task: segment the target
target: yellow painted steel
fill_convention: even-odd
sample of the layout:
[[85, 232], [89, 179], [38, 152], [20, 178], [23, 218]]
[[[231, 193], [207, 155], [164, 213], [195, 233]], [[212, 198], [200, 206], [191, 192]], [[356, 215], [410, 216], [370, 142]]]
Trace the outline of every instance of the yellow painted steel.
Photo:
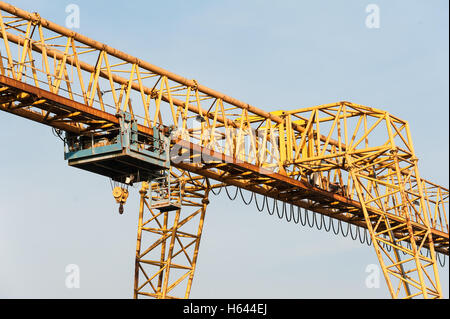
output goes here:
[[199, 248], [208, 201], [210, 186], [208, 179], [203, 177], [196, 177], [186, 171], [171, 169], [172, 190], [180, 189], [182, 209], [171, 211], [160, 210], [152, 204], [152, 184], [143, 183], [141, 191], [136, 253], [135, 272], [134, 298], [145, 297], [152, 297], [160, 299], [187, 298], [189, 297], [196, 265]]
[[123, 206], [126, 202], [129, 195], [129, 194], [128, 190], [122, 187], [116, 186], [113, 190], [112, 192], [113, 196], [118, 204], [120, 205], [119, 208], [119, 213], [122, 214], [123, 212]]
[[[441, 298], [442, 294], [435, 253], [449, 254], [448, 203], [448, 189], [423, 179], [420, 174], [408, 123], [383, 110], [346, 101], [282, 111], [267, 112], [134, 57], [27, 12], [0, 1], [0, 68], [2, 79], [0, 86], [0, 109], [57, 128], [81, 134], [100, 131], [115, 124], [112, 116], [120, 110], [130, 112], [138, 122], [142, 133], [149, 134], [154, 124], [173, 128], [172, 149], [177, 156], [185, 156], [184, 162], [173, 159], [173, 178], [178, 177], [183, 189], [182, 201], [197, 208], [190, 216], [200, 217], [195, 231], [185, 234], [178, 229], [193, 218], [183, 219], [184, 211], [158, 213], [149, 205], [147, 195], [152, 185], [142, 185], [136, 261], [135, 297], [147, 295], [158, 298], [170, 298], [182, 283], [188, 283], [181, 295], [188, 298], [194, 272], [208, 196], [209, 180], [240, 187], [368, 229], [390, 293], [393, 298]], [[143, 244], [144, 235], [150, 233], [160, 237], [152, 243]], [[146, 255], [158, 249], [159, 258], [146, 259]], [[186, 256], [186, 264], [173, 262], [179, 256]], [[186, 272], [171, 282], [172, 275], [182, 270]], [[70, 107], [77, 110], [60, 107], [71, 102], [78, 102]], [[35, 88], [55, 95], [33, 93]], [[190, 244], [180, 243], [184, 237], [192, 239]], [[187, 245], [195, 247], [193, 252], [187, 253]], [[153, 266], [153, 271], [144, 270], [144, 266]], [[429, 258], [423, 254], [422, 250], [429, 250]], [[153, 227], [147, 226], [150, 222], [158, 224]], [[399, 252], [406, 256], [401, 260]]]

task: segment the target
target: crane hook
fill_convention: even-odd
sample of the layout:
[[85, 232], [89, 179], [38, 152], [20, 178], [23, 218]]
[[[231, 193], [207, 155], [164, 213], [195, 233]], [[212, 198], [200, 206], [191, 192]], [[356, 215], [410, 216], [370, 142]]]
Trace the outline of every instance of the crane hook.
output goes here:
[[123, 214], [124, 209], [123, 208], [123, 204], [125, 204], [129, 194], [127, 189], [121, 188], [123, 187], [116, 186], [113, 190], [112, 194], [116, 201], [119, 205], [119, 214]]

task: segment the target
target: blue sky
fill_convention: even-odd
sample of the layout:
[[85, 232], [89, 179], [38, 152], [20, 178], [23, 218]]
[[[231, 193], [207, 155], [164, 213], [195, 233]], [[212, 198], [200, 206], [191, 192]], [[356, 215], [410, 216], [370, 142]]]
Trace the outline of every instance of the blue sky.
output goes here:
[[[422, 177], [448, 187], [449, 126], [448, 1], [361, 1], [170, 1], [162, 2], [136, 1], [113, 4], [109, 1], [34, 1], [16, 0], [14, 5], [63, 25], [66, 17], [65, 8], [70, 2], [80, 6], [80, 33], [268, 111], [282, 109], [291, 109], [345, 100], [382, 109], [409, 121]], [[63, 145], [51, 134], [51, 129], [5, 113], [0, 113], [0, 177], [0, 258], [2, 262], [0, 298], [127, 298], [132, 297], [138, 192], [131, 194], [123, 216], [118, 216], [108, 179], [68, 167], [63, 158]], [[258, 212], [254, 206], [246, 206], [240, 201], [230, 202], [223, 194], [212, 198], [208, 211], [191, 298], [389, 298], [384, 281], [378, 289], [365, 288], [366, 265], [378, 263], [373, 248], [329, 233], [298, 226]], [[80, 265], [81, 285], [79, 289], [67, 289], [64, 284], [66, 264]], [[380, 29], [367, 29], [365, 7], [372, 2], [380, 7]], [[449, 297], [448, 264], [440, 273], [445, 297]]]

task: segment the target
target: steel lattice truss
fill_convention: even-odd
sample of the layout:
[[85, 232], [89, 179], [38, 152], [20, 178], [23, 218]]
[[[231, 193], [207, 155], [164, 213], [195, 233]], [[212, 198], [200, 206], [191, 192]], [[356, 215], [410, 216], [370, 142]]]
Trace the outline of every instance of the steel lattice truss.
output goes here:
[[150, 199], [152, 195], [152, 185], [144, 183], [140, 192], [141, 196], [138, 229], [136, 259], [134, 297], [143, 296], [158, 298], [176, 298], [174, 292], [188, 299], [196, 265], [201, 236], [204, 222], [210, 187], [209, 180], [201, 176], [193, 176], [188, 172], [173, 169], [170, 176], [173, 180], [173, 189], [181, 191], [180, 200], [183, 208], [174, 212], [159, 211], [154, 208]]
[[[182, 220], [186, 223], [191, 219], [180, 219], [180, 209], [173, 216], [168, 213], [157, 216], [146, 201], [146, 188], [142, 189], [136, 265], [135, 298], [140, 294], [161, 298], [170, 297], [169, 292], [181, 282], [188, 282], [183, 297], [188, 297], [193, 277], [209, 189], [218, 185], [233, 185], [349, 223], [368, 229], [392, 297], [409, 298], [420, 295], [425, 298], [442, 297], [435, 253], [449, 254], [448, 203], [448, 190], [420, 177], [408, 123], [382, 110], [345, 101], [295, 110], [267, 112], [143, 61], [41, 18], [37, 13], [29, 13], [0, 1], [0, 35], [3, 39], [0, 45], [0, 109], [75, 134], [92, 134], [119, 125], [115, 114], [120, 110], [131, 113], [138, 122], [140, 133], [152, 135], [152, 127], [158, 126], [172, 130], [172, 176], [179, 176], [182, 184], [183, 204], [193, 201], [188, 193], [198, 195], [193, 214], [200, 217], [196, 233], [191, 233], [192, 243], [182, 244], [180, 237], [190, 237], [177, 230]], [[160, 237], [142, 251], [140, 239], [148, 230], [143, 224], [150, 221], [158, 224], [150, 230]], [[160, 249], [160, 258], [146, 263], [157, 267], [152, 273], [144, 269], [144, 252]], [[169, 269], [176, 268], [187, 271], [169, 285]], [[187, 267], [172, 262], [174, 255], [185, 255], [188, 261]], [[144, 212], [147, 207], [151, 219], [145, 221]], [[188, 253], [185, 245], [195, 247], [194, 252]], [[423, 248], [430, 251], [428, 257], [421, 253]], [[178, 242], [181, 250], [175, 251], [173, 247]]]

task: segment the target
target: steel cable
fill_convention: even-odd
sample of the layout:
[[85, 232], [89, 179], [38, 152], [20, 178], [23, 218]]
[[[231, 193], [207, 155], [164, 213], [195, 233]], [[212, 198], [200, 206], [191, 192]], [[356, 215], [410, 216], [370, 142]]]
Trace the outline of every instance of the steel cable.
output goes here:
[[[337, 220], [337, 226], [335, 226], [334, 218], [328, 216], [328, 228], [326, 225], [325, 215], [320, 214], [320, 226], [317, 217], [318, 212], [308, 210], [303, 208], [304, 214], [302, 214], [302, 208], [297, 205], [297, 217], [295, 218], [295, 205], [282, 202], [282, 207], [280, 210], [277, 199], [273, 199], [272, 209], [270, 209], [269, 200], [267, 196], [263, 194], [262, 206], [258, 201], [256, 193], [252, 191], [250, 198], [246, 200], [240, 187], [236, 187], [235, 195], [231, 195], [227, 187], [228, 186], [221, 186], [217, 192], [212, 189], [212, 193], [215, 195], [219, 195], [224, 187], [229, 200], [236, 200], [239, 191], [240, 195], [244, 204], [248, 206], [254, 200], [258, 211], [263, 212], [266, 208], [269, 215], [274, 215], [276, 209], [277, 213], [277, 217], [281, 219], [285, 218], [287, 222], [293, 222], [302, 226], [308, 225], [311, 228], [316, 228], [318, 231], [323, 229], [327, 232], [332, 231], [335, 235], [339, 235], [339, 232], [345, 239], [350, 234], [351, 239], [354, 240], [358, 239], [361, 244], [373, 245], [372, 239], [367, 229], [360, 226], [354, 225], [356, 229], [352, 230], [352, 224], [347, 223], [347, 230], [345, 231], [341, 220]], [[440, 267], [444, 267], [446, 263], [446, 256], [440, 253], [436, 253]], [[384, 241], [380, 241], [379, 245], [384, 248], [387, 252], [391, 252], [393, 247]], [[411, 244], [408, 241], [406, 244], [407, 249], [412, 250]], [[389, 237], [385, 234], [381, 236], [387, 241]], [[430, 252], [427, 248], [427, 257], [430, 256]], [[405, 256], [407, 253], [400, 249], [400, 250]], [[419, 252], [423, 255], [422, 248]], [[402, 247], [404, 247], [402, 243], [398, 243]], [[361, 234], [361, 229], [363, 229], [363, 234]], [[289, 208], [286, 207], [290, 204]]]
[[[403, 248], [405, 248], [402, 242], [398, 243], [399, 246]], [[405, 254], [407, 253], [402, 250], [400, 250], [404, 257], [404, 255], [407, 255]]]
[[253, 199], [253, 197], [255, 193], [253, 192], [251, 192], [251, 196], [249, 201], [247, 203], [244, 197], [242, 192], [242, 188], [238, 188], [242, 199], [245, 205], [246, 204], [247, 206], [250, 205]]
[[[277, 215], [279, 219], [282, 219], [284, 215], [284, 211], [282, 208], [282, 214], [280, 217], [279, 212], [278, 201], [276, 201], [276, 205]], [[285, 204], [284, 201], [283, 204]]]
[[297, 220], [295, 220], [293, 211], [294, 209], [292, 203], [290, 206], [291, 208], [292, 218], [295, 224], [298, 224], [300, 220], [300, 207], [297, 206]]
[[312, 226], [309, 221], [310, 220], [309, 217], [308, 210], [305, 210], [305, 214], [307, 222], [309, 227], [312, 228], [314, 227], [314, 212], [311, 213], [313, 213], [312, 224]]
[[332, 222], [332, 229], [334, 234], [337, 235], [339, 234], [340, 226], [340, 220], [337, 220], [338, 227], [337, 225], [337, 231], [335, 230], [335, 226], [334, 226], [335, 224], [333, 220]]
[[[370, 235], [370, 234], [366, 237], [368, 238], [367, 243], [368, 246], [371, 246], [372, 244], [372, 239]], [[364, 230], [367, 231], [367, 229]]]
[[360, 228], [361, 227], [357, 226], [357, 232], [359, 239], [360, 243], [363, 244], [364, 242], [365, 241], [361, 241], [361, 233]]
[[344, 234], [342, 223], [340, 220], [341, 226], [341, 233], [344, 238], [345, 238], [347, 237], [349, 233], [350, 223], [347, 223], [347, 231], [345, 235]]
[[[318, 225], [317, 218], [316, 220], [317, 215], [315, 212], [314, 216], [314, 220], [316, 225], [316, 229], [321, 230], [323, 226], [323, 221], [322, 217], [320, 220], [321, 220], [320, 228]], [[323, 216], [322, 214], [319, 215]]]
[[293, 215], [292, 204], [290, 204], [290, 217], [288, 220], [287, 215], [287, 210], [286, 213], [285, 217], [287, 222], [291, 222], [291, 221], [293, 217]]
[[[407, 253], [405, 251], [401, 250], [401, 251], [403, 254], [404, 257]], [[403, 243], [399, 243], [399, 244], [402, 248], [406, 248], [403, 246]]]
[[235, 200], [237, 196], [238, 192], [238, 189], [240, 188], [236, 187], [236, 191], [234, 197], [232, 198], [229, 193], [228, 190], [227, 186], [225, 186], [225, 190], [229, 199], [231, 200]]
[[211, 192], [215, 195], [217, 196], [218, 195], [221, 193], [222, 189], [223, 186], [220, 186], [219, 189], [220, 190], [216, 193], [214, 190], [214, 188], [211, 188]]
[[444, 254], [443, 258], [443, 262], [441, 262], [441, 257], [439, 257], [443, 254], [440, 253], [435, 254], [437, 255], [437, 258], [441, 267], [444, 267], [445, 265], [446, 260], [446, 256]]
[[355, 230], [355, 236], [353, 236], [352, 228], [350, 226], [350, 235], [352, 240], [356, 240], [357, 238], [357, 234]]
[[267, 208], [269, 215], [273, 215], [275, 211], [275, 201], [276, 201], [274, 198], [273, 203], [272, 212], [270, 212], [268, 204], [268, 199], [267, 202]]
[[[389, 244], [385, 243], [384, 242], [385, 248], [389, 253], [391, 251], [392, 249], [392, 248]], [[382, 236], [386, 239], [387, 239], [387, 236]]]
[[259, 204], [258, 203], [256, 193], [255, 196], [255, 203], [258, 211], [261, 212], [264, 210], [265, 205], [267, 198], [266, 196], [263, 196], [263, 203], [262, 208], [259, 208]]
[[[332, 219], [329, 215], [328, 217], [329, 219], [328, 230], [325, 225], [324, 223], [324, 230], [327, 232], [329, 232], [331, 228], [331, 225]], [[322, 215], [324, 219], [326, 218]]]
[[[301, 212], [301, 208], [300, 210], [300, 216], [299, 214], [300, 218], [300, 222], [302, 226], [306, 226], [307, 220], [306, 222], [306, 218], [305, 216], [302, 221], [301, 215], [302, 216]], [[305, 213], [306, 215], [306, 209], [303, 209], [303, 210]], [[303, 221], [304, 219], [304, 223]]]

